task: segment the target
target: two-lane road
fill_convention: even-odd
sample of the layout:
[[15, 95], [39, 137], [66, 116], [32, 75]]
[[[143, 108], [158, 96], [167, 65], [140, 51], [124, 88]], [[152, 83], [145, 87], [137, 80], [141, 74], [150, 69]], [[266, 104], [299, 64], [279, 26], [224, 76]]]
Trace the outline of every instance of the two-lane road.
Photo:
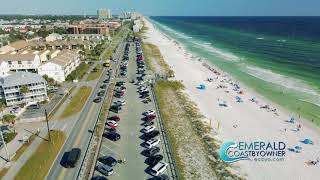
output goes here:
[[[56, 179], [60, 180], [65, 179], [72, 180], [77, 179], [78, 174], [81, 168], [81, 163], [85, 156], [85, 152], [89, 145], [92, 134], [95, 127], [95, 123], [99, 115], [101, 107], [104, 103], [94, 103], [93, 101], [96, 97], [97, 92], [100, 91], [100, 86], [105, 78], [106, 70], [104, 70], [94, 89], [84, 107], [77, 121], [72, 129], [72, 131], [67, 139], [58, 156], [57, 159], [52, 166], [50, 170], [46, 179], [51, 180], [56, 180]], [[67, 169], [60, 164], [63, 157], [64, 153], [69, 151], [73, 148], [80, 148], [82, 152], [80, 158], [76, 167], [75, 168]], [[122, 42], [116, 54], [118, 60], [123, 52], [124, 46]], [[110, 77], [113, 78], [114, 76], [114, 71]]]

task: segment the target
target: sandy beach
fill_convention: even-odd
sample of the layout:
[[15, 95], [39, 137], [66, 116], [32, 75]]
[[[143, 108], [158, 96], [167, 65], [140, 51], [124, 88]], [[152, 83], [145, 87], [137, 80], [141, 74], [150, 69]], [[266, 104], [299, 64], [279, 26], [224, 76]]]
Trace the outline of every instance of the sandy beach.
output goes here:
[[[319, 132], [316, 128], [312, 128], [310, 123], [300, 120], [297, 116], [294, 123], [286, 122], [291, 119], [293, 114], [266, 100], [254, 92], [242, 85], [232, 77], [221, 71], [216, 67], [203, 59], [196, 57], [184, 49], [182, 45], [164, 35], [149, 22], [145, 20], [148, 31], [144, 34], [146, 38], [144, 41], [158, 46], [165, 60], [175, 72], [175, 80], [182, 81], [186, 88], [185, 91], [198, 106], [205, 117], [207, 122], [211, 119], [215, 138], [221, 143], [229, 141], [284, 141], [289, 149], [299, 145], [302, 149], [299, 153], [286, 150], [286, 155], [284, 161], [266, 162], [244, 161], [239, 161], [233, 164], [239, 167], [235, 172], [240, 174], [247, 179], [319, 179], [320, 173], [320, 163], [313, 165], [308, 165], [306, 162], [320, 158]], [[299, 142], [307, 138], [311, 139], [314, 143], [313, 145], [305, 144]], [[197, 88], [201, 84], [205, 85], [205, 89], [201, 90]]]

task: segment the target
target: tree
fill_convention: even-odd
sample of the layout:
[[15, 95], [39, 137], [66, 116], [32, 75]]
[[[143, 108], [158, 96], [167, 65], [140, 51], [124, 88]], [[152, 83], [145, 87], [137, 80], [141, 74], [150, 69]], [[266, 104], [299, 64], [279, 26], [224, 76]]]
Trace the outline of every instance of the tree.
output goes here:
[[2, 117], [2, 121], [6, 123], [10, 123], [14, 122], [14, 121], [16, 117], [15, 115], [7, 114]]
[[22, 85], [20, 89], [20, 93], [24, 95], [28, 93], [29, 91], [30, 93], [30, 91], [26, 85]]

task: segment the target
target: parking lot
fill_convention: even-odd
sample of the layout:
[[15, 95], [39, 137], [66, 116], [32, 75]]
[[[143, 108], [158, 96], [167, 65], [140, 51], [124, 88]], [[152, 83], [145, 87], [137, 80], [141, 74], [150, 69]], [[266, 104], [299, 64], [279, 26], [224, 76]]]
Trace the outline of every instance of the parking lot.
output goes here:
[[[109, 140], [113, 138], [103, 138], [103, 140], [99, 154], [100, 158], [104, 156], [110, 156], [119, 162], [113, 168], [113, 175], [106, 177], [113, 180], [124, 179], [137, 179], [141, 180], [146, 179], [155, 179], [150, 173], [150, 169], [146, 162], [147, 157], [143, 153], [147, 148], [143, 147], [146, 145], [142, 130], [144, 127], [144, 117], [146, 117], [142, 114], [148, 110], [154, 110], [154, 105], [152, 102], [146, 103], [140, 98], [141, 94], [138, 93], [138, 87], [136, 79], [142, 75], [138, 74], [137, 73], [136, 51], [135, 44], [131, 43], [129, 54], [129, 59], [127, 67], [127, 72], [120, 71], [117, 81], [122, 81], [126, 82], [121, 86], [126, 88], [124, 91], [123, 96], [119, 98], [114, 97], [113, 102], [121, 100], [125, 100], [125, 105], [122, 105], [118, 113], [110, 112], [109, 117], [118, 116], [119, 118], [114, 126], [107, 126], [108, 128], [112, 127], [116, 129], [116, 133], [120, 134], [121, 138], [118, 140]], [[168, 156], [164, 153], [165, 151], [163, 143], [162, 130], [161, 132], [157, 120], [153, 120], [155, 129], [160, 131], [160, 135], [155, 138], [161, 140], [160, 144], [156, 145], [161, 148], [159, 153], [165, 158], [161, 161], [168, 162]], [[99, 171], [95, 171], [95, 176], [102, 175]], [[170, 166], [167, 166], [167, 170], [165, 172], [171, 172]], [[102, 163], [98, 161], [97, 166], [102, 165]], [[126, 77], [122, 75], [126, 73]], [[131, 81], [135, 79], [135, 83]], [[108, 133], [108, 130], [104, 131]]]

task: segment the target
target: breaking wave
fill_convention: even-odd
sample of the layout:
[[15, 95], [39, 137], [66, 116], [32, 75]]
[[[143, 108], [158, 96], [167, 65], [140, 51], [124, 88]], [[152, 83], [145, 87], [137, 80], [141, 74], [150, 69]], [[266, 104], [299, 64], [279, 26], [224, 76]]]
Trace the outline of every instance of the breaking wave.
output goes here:
[[304, 101], [320, 106], [320, 94], [317, 90], [310, 86], [306, 84], [302, 81], [298, 79], [293, 78], [270, 71], [272, 70], [263, 69], [258, 67], [246, 65], [244, 65], [242, 63], [241, 67], [242, 71], [250, 75], [267, 82], [281, 86], [294, 91], [295, 95], [298, 95], [298, 99]]
[[221, 58], [225, 60], [238, 62], [239, 60], [240, 62], [240, 58], [237, 56], [229, 52], [226, 52], [217, 48], [216, 48], [211, 45], [207, 43], [193, 42], [192, 42], [195, 46], [196, 47], [200, 48], [216, 55]]

